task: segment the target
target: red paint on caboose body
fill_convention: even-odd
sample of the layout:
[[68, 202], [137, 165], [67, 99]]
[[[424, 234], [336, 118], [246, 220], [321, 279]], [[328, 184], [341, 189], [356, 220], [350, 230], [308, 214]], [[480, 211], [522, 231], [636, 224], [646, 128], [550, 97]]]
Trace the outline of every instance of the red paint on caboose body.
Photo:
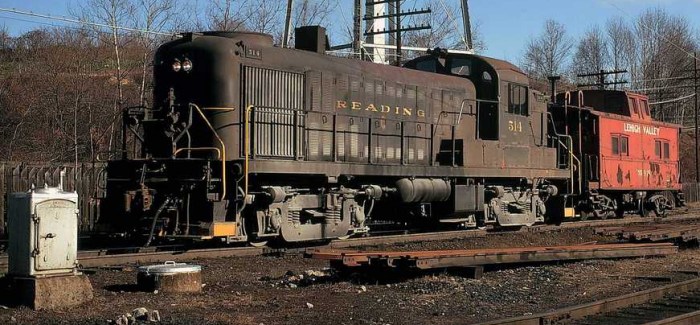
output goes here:
[[573, 150], [579, 170], [574, 177], [579, 195], [572, 203], [581, 216], [595, 215], [603, 217], [614, 215], [620, 216], [625, 212], [636, 211], [643, 215], [652, 210], [661, 216], [665, 210], [683, 202], [679, 177], [679, 125], [655, 121], [651, 116], [647, 96], [630, 92], [609, 90], [584, 90], [577, 93], [568, 93], [557, 95], [557, 104], [550, 110], [558, 126], [572, 137]]
[[648, 99], [645, 95], [622, 91], [588, 90], [582, 92], [586, 107], [591, 108], [587, 113], [590, 117], [593, 136], [582, 135], [583, 148], [597, 148], [597, 164], [590, 164], [589, 168], [596, 169], [591, 173], [598, 176], [588, 180], [588, 190], [611, 191], [649, 191], [680, 190], [678, 140], [680, 126], [673, 124], [656, 121], [651, 117]]
[[597, 189], [604, 190], [680, 190], [678, 143], [679, 126], [655, 121], [650, 117], [647, 97], [639, 94], [627, 93], [627, 98], [631, 116], [620, 115], [596, 111], [590, 113], [598, 117], [598, 134], [600, 170], [600, 181]]

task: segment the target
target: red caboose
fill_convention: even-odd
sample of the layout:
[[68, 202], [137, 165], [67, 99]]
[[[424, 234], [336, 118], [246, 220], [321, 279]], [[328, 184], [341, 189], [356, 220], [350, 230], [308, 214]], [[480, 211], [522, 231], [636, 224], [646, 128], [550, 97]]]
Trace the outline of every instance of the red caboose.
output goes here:
[[605, 218], [633, 211], [645, 216], [651, 211], [663, 216], [666, 210], [684, 202], [680, 191], [678, 141], [680, 126], [652, 120], [647, 96], [624, 91], [598, 90], [585, 90], [574, 93], [560, 94], [557, 101], [561, 106], [551, 108], [556, 120], [566, 122], [556, 125], [572, 137], [573, 149], [578, 168], [573, 180], [579, 196], [573, 198], [570, 204], [583, 219], [593, 216]]

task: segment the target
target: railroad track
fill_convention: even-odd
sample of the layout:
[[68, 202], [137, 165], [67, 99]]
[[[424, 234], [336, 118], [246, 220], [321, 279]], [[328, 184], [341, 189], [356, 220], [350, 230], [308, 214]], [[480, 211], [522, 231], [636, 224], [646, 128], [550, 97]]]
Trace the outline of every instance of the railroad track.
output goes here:
[[[324, 245], [284, 248], [260, 247], [238, 247], [191, 249], [184, 247], [169, 246], [164, 250], [158, 250], [158, 247], [144, 248], [121, 248], [78, 251], [78, 259], [82, 267], [88, 268], [115, 265], [155, 263], [172, 260], [181, 261], [189, 261], [199, 258], [218, 258], [263, 255], [294, 253], [303, 253], [309, 248], [346, 248], [378, 245], [383, 244], [387, 245], [405, 243], [431, 241], [454, 240], [512, 233], [541, 232], [555, 231], [563, 229], [611, 226], [657, 222], [664, 223], [696, 220], [700, 220], [700, 215], [684, 214], [662, 218], [650, 218], [632, 217], [621, 219], [597, 220], [562, 223], [561, 225], [539, 225], [513, 230], [476, 229], [466, 230], [374, 236], [337, 240]], [[8, 264], [7, 255], [0, 255], [0, 273], [7, 271]]]
[[517, 325], [564, 324], [587, 325], [610, 324], [623, 325], [627, 324], [666, 325], [700, 324], [700, 277], [689, 280], [620, 296], [601, 300], [540, 314], [503, 319], [481, 323], [477, 325], [493, 325], [498, 324]]

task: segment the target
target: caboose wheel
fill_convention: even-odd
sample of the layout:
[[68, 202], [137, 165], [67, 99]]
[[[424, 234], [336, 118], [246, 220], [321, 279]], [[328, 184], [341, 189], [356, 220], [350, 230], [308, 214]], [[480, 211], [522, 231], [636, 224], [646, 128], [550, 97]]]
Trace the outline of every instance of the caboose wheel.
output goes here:
[[668, 209], [672, 207], [669, 201], [665, 196], [661, 195], [654, 195], [650, 200], [650, 207], [657, 217], [665, 217]]

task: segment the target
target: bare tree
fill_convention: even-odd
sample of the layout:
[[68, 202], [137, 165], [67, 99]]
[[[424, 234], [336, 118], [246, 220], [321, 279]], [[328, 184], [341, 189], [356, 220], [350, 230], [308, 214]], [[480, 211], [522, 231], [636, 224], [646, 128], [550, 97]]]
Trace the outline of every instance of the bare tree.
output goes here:
[[207, 12], [207, 17], [209, 22], [206, 27], [213, 30], [228, 31], [234, 31], [243, 29], [246, 20], [242, 10], [247, 1], [247, 0], [233, 2], [235, 0], [217, 0], [215, 1], [211, 1]]
[[[122, 69], [122, 60], [121, 49], [123, 45], [121, 41], [120, 27], [125, 26], [134, 13], [134, 5], [128, 0], [87, 0], [78, 4], [74, 10], [74, 14], [85, 21], [96, 22], [108, 25], [111, 37], [109, 39], [112, 45], [113, 49], [115, 64], [115, 80], [117, 95], [114, 106], [114, 110], [115, 114], [119, 111], [124, 103], [124, 98], [123, 85], [125, 81]], [[110, 127], [110, 148], [112, 148], [117, 129], [113, 123]]]
[[610, 64], [611, 68], [615, 70], [626, 69], [636, 56], [634, 34], [632, 30], [627, 26], [622, 18], [618, 17], [609, 20], [606, 24], [605, 28], [607, 39]]
[[274, 0], [258, 0], [247, 3], [244, 8], [245, 16], [248, 17], [245, 28], [251, 31], [270, 34], [274, 37], [276, 41], [281, 42], [284, 26], [284, 16], [286, 8], [286, 1]]
[[128, 0], [87, 0], [78, 4], [74, 10], [73, 14], [85, 21], [105, 24], [109, 26], [110, 34], [110, 41], [113, 46], [116, 72], [115, 74], [116, 82], [118, 105], [123, 104], [123, 96], [122, 85], [123, 79], [121, 61], [120, 49], [122, 45], [120, 41], [120, 27], [126, 26], [129, 19], [133, 16], [134, 8], [133, 4]]
[[135, 25], [144, 32], [136, 34], [136, 36], [143, 50], [143, 58], [141, 68], [141, 80], [139, 94], [139, 103], [144, 105], [146, 96], [146, 82], [148, 75], [148, 64], [158, 43], [163, 42], [163, 37], [157, 33], [161, 33], [175, 30], [174, 18], [176, 17], [176, 0], [138, 0], [135, 10]]
[[[597, 26], [588, 30], [577, 44], [575, 53], [573, 57], [571, 66], [572, 80], [578, 74], [594, 73], [606, 69], [609, 61], [608, 49], [608, 45], [601, 30]], [[585, 83], [596, 83], [596, 77], [587, 77], [580, 80]]]
[[548, 76], [561, 74], [563, 67], [567, 60], [572, 48], [573, 43], [567, 35], [565, 27], [560, 23], [553, 20], [547, 20], [544, 25], [544, 29], [538, 37], [531, 39], [527, 45], [523, 61], [524, 68], [533, 78], [544, 79]]
[[[610, 68], [617, 71], [622, 70], [631, 70], [635, 64], [638, 53], [635, 45], [634, 34], [621, 17], [608, 20], [605, 27], [607, 37], [609, 61]], [[615, 82], [622, 81], [618, 74], [614, 74]]]
[[[659, 102], [665, 102], [688, 94], [688, 88], [682, 88], [683, 77], [688, 77], [688, 72], [693, 66], [692, 53], [697, 47], [687, 19], [680, 16], [673, 16], [661, 8], [654, 8], [646, 11], [637, 17], [633, 25], [636, 42], [637, 54], [631, 68], [632, 89], [649, 95], [652, 101]], [[688, 111], [693, 108], [687, 103], [676, 102], [665, 105], [654, 106], [651, 113], [655, 118], [676, 123], [687, 123]]]
[[323, 25], [330, 22], [327, 20], [330, 15], [339, 5], [339, 1], [329, 0], [296, 0], [293, 11], [293, 18], [295, 27], [311, 25]]
[[[414, 2], [413, 6], [417, 8], [424, 7], [430, 7], [432, 12], [428, 15], [419, 15], [408, 18], [402, 25], [430, 25], [432, 28], [428, 30], [409, 32], [405, 33], [404, 43], [412, 46], [430, 48], [439, 47], [451, 49], [464, 49], [466, 45], [466, 37], [463, 33], [460, 4], [456, 1], [447, 2], [439, 0], [428, 0], [423, 2]], [[472, 25], [472, 40], [473, 50], [478, 53], [486, 50], [486, 45], [480, 32], [480, 24], [478, 21]], [[422, 53], [405, 53], [402, 57], [407, 58], [414, 57]]]

